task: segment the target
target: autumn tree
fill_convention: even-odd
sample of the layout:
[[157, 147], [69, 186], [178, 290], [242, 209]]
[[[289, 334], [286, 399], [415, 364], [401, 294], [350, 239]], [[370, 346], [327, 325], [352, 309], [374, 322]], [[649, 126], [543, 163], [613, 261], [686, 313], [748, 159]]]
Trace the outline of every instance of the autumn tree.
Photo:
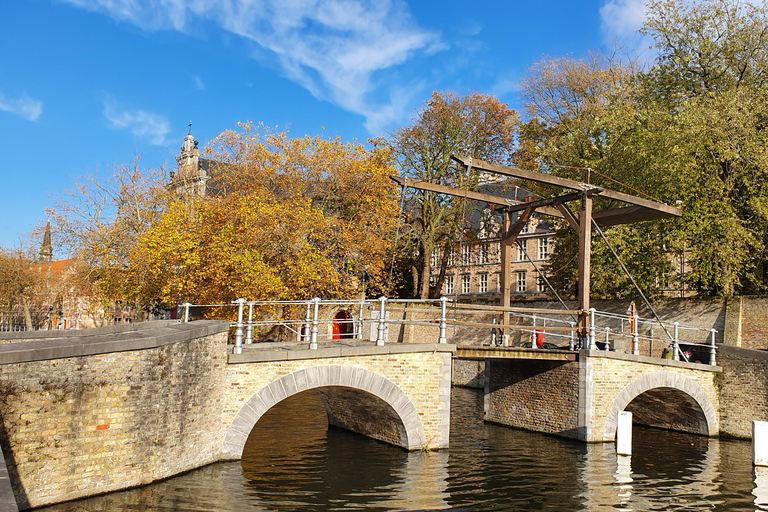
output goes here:
[[[421, 181], [472, 189], [477, 187], [480, 176], [477, 172], [467, 172], [450, 159], [454, 153], [502, 163], [508, 162], [513, 152], [516, 113], [491, 95], [473, 93], [463, 96], [448, 92], [442, 93], [434, 92], [411, 124], [393, 133], [387, 141], [401, 175]], [[465, 205], [455, 198], [427, 191], [405, 190], [408, 218], [402, 238], [409, 242], [414, 257], [411, 263], [414, 297], [421, 298], [435, 297], [441, 288], [451, 250], [460, 237], [467, 235], [467, 226], [464, 222]], [[431, 254], [436, 250], [441, 250], [440, 275], [437, 283], [430, 289], [430, 277], [432, 273]]]
[[42, 278], [33, 268], [33, 261], [20, 250], [16, 251], [0, 248], [0, 307], [9, 317], [13, 319], [16, 305], [22, 307], [24, 321], [27, 330], [32, 330], [34, 326], [32, 315], [32, 309], [40, 310], [44, 291]]
[[286, 132], [273, 133], [263, 127], [245, 123], [240, 130], [223, 132], [206, 151], [215, 163], [214, 177], [209, 183], [207, 197], [172, 201], [160, 220], [140, 238], [131, 260], [132, 266], [143, 269], [147, 276], [143, 293], [147, 297], [158, 297], [168, 304], [180, 299], [197, 303], [223, 303], [242, 297], [259, 300], [323, 298], [348, 298], [361, 292], [380, 293], [385, 285], [389, 251], [393, 242], [397, 205], [388, 177], [392, 172], [387, 153], [383, 149], [368, 150], [359, 144], [318, 137], [290, 138]]

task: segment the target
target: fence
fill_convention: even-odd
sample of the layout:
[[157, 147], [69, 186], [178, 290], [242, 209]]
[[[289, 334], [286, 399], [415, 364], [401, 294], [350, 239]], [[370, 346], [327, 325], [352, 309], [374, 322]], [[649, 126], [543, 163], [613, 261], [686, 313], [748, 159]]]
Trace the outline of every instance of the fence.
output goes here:
[[[370, 341], [382, 346], [389, 338], [389, 327], [422, 327], [437, 333], [437, 343], [448, 343], [448, 329], [453, 328], [452, 341], [456, 343], [513, 346], [511, 334], [517, 333], [519, 346], [536, 350], [541, 348], [575, 350], [586, 348], [592, 350], [614, 350], [640, 355], [642, 343], [652, 357], [661, 349], [661, 356], [675, 360], [716, 362], [715, 329], [704, 329], [642, 318], [637, 315], [620, 315], [591, 309], [587, 311], [490, 306], [460, 303], [444, 296], [439, 299], [389, 299], [385, 297], [353, 301], [312, 299], [303, 301], [249, 301], [242, 298], [227, 304], [197, 306], [184, 303], [183, 321], [189, 321], [191, 307], [237, 307], [237, 320], [234, 324], [234, 353], [242, 353], [243, 347], [254, 343], [254, 333], [266, 327], [279, 326], [294, 335], [297, 342], [306, 343], [310, 349], [317, 349], [319, 341], [331, 338], [345, 338], [363, 341], [366, 322], [370, 327]], [[254, 312], [261, 308], [276, 311], [279, 307], [293, 312], [294, 318], [265, 318], [254, 321]], [[345, 312], [345, 316], [323, 317], [321, 310]], [[578, 329], [578, 317], [583, 314], [588, 318], [585, 330]], [[484, 316], [487, 321], [470, 321], [463, 317]], [[666, 337], [654, 337], [654, 328], [660, 327]], [[404, 313], [405, 318], [392, 318], [390, 313]], [[325, 329], [322, 334], [320, 327], [330, 325], [339, 331]], [[545, 337], [559, 343], [544, 343]], [[347, 311], [355, 311], [357, 315], [347, 315]], [[459, 326], [466, 329], [457, 335]], [[681, 340], [681, 332], [688, 334]], [[417, 318], [408, 318], [409, 313]]]

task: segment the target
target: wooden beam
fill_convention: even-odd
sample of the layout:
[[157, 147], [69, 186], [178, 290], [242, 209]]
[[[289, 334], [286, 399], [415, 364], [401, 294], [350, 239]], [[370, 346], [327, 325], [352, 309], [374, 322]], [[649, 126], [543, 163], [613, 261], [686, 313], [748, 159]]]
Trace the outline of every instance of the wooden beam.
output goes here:
[[555, 205], [564, 218], [568, 223], [572, 229], [578, 233], [580, 228], [579, 226], [579, 222], [576, 217], [567, 205], [563, 203]]
[[579, 216], [579, 258], [578, 281], [578, 308], [583, 311], [579, 318], [579, 326], [582, 332], [582, 336], [586, 335], [586, 331], [588, 324], [588, 315], [587, 311], [590, 307], [591, 238], [592, 218], [592, 197], [584, 193], [581, 204], [581, 208]]
[[653, 220], [659, 217], [654, 211], [638, 206], [630, 206], [626, 207], [599, 211], [593, 213], [593, 218], [598, 225], [602, 227], [640, 222]]
[[[563, 204], [568, 202], [582, 199], [583, 193], [581, 192], [572, 193], [553, 198], [549, 198], [507, 207], [507, 211], [520, 211], [530, 207], [537, 209], [545, 206]], [[583, 192], [591, 196], [598, 194], [603, 190], [595, 187], [595, 189], [591, 189]]]
[[[574, 180], [558, 177], [543, 173], [524, 170], [519, 168], [484, 161], [473, 158], [471, 164], [473, 169], [497, 173], [506, 176], [519, 178], [557, 186], [573, 190], [584, 190], [584, 184]], [[663, 203], [607, 189], [603, 189], [600, 196], [643, 207], [657, 212], [656, 218], [671, 216], [681, 216], [681, 210]], [[469, 159], [460, 155], [453, 155], [451, 159], [465, 166], [469, 164]]]
[[[425, 190], [448, 195], [481, 201], [495, 205], [510, 206], [514, 201], [510, 199], [499, 196], [445, 186], [422, 181], [416, 181], [406, 177], [396, 176], [390, 176], [390, 178], [401, 186], [405, 186], [420, 190]], [[537, 209], [539, 213], [560, 218], [562, 215], [554, 208], [542, 207]]]

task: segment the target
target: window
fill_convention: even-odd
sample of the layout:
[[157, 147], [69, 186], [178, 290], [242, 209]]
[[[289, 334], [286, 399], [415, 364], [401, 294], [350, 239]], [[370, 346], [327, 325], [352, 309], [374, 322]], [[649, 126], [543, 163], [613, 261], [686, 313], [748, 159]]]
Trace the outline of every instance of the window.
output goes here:
[[462, 264], [465, 265], [470, 265], [471, 263], [471, 247], [468, 245], [464, 245], [462, 248]]
[[469, 294], [471, 290], [471, 276], [467, 274], [468, 275], [462, 275], [461, 278], [461, 293], [464, 294]]
[[431, 254], [430, 260], [430, 264], [432, 268], [437, 267], [440, 260], [440, 250], [438, 249], [434, 249]]
[[526, 222], [523, 226], [520, 232], [522, 234], [528, 233], [529, 231], [529, 222]]
[[488, 243], [484, 243], [480, 245], [480, 263], [482, 264], [486, 264], [490, 263], [490, 246]]
[[479, 290], [478, 288], [479, 293], [487, 293], [488, 291], [488, 274], [480, 274], [479, 277]]
[[516, 243], [516, 261], [524, 261], [528, 258], [526, 258], [524, 249], [526, 242], [525, 240], [521, 240], [523, 241], [518, 241], [518, 243]]
[[456, 254], [455, 252], [452, 248], [449, 253], [448, 264], [449, 267], [452, 267], [456, 265]]
[[454, 276], [452, 275], [448, 275], [446, 276], [445, 277], [445, 287], [444, 285], [446, 295], [450, 295], [454, 293]]
[[536, 291], [540, 293], [543, 293], [547, 291], [547, 287], [546, 282], [542, 276], [538, 276], [537, 279], [536, 287]]
[[526, 284], [526, 273], [524, 272], [517, 272], [516, 279], [516, 292], [525, 292], [527, 287]]
[[496, 253], [497, 259], [496, 257], [496, 262], [499, 263], [501, 262], [501, 244], [502, 243], [498, 242], [496, 244]]
[[549, 239], [545, 237], [538, 239], [538, 245], [537, 256], [539, 260], [545, 260], [549, 259]]

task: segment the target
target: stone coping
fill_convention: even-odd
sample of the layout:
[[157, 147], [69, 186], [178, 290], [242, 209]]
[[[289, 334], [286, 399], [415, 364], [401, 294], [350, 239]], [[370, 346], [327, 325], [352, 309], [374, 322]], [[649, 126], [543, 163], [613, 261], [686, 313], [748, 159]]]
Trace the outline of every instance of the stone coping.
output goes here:
[[458, 347], [456, 356], [465, 359], [536, 359], [570, 361], [576, 361], [577, 355], [575, 351], [547, 349], [535, 349], [516, 347], [505, 347], [483, 346], [466, 345]]
[[151, 349], [166, 345], [183, 342], [210, 335], [227, 332], [229, 328], [229, 322], [214, 320], [202, 320], [186, 323], [172, 321], [144, 322], [148, 324], [155, 324], [144, 328], [118, 332], [104, 332], [94, 335], [91, 330], [71, 331], [81, 333], [79, 337], [70, 335], [53, 339], [31, 340], [0, 345], [0, 365], [46, 360], [59, 359], [127, 351]]
[[228, 357], [228, 363], [233, 364], [261, 362], [332, 358], [397, 354], [427, 352], [445, 352], [454, 353], [457, 345], [451, 344], [405, 344], [399, 343], [380, 346], [373, 344], [368, 344], [321, 346], [317, 349], [311, 350], [305, 347], [291, 350], [287, 348], [267, 350], [263, 349], [255, 350], [248, 350], [247, 344], [242, 354], [236, 354], [230, 353]]
[[11, 340], [19, 340], [30, 341], [55, 338], [78, 337], [140, 331], [179, 323], [179, 320], [152, 320], [154, 321], [138, 322], [83, 329], [49, 330], [23, 331], [0, 332], [0, 341]]
[[598, 358], [603, 358], [636, 362], [641, 363], [652, 364], [658, 366], [663, 366], [717, 372], [722, 372], [721, 366], [681, 361], [676, 361], [669, 359], [645, 356], [628, 354], [617, 352], [594, 350], [579, 350], [579, 359], [584, 361], [587, 357]]
[[718, 352], [721, 352], [738, 356], [743, 357], [768, 361], [768, 351], [763, 350], [724, 344], [718, 344], [717, 346]]

